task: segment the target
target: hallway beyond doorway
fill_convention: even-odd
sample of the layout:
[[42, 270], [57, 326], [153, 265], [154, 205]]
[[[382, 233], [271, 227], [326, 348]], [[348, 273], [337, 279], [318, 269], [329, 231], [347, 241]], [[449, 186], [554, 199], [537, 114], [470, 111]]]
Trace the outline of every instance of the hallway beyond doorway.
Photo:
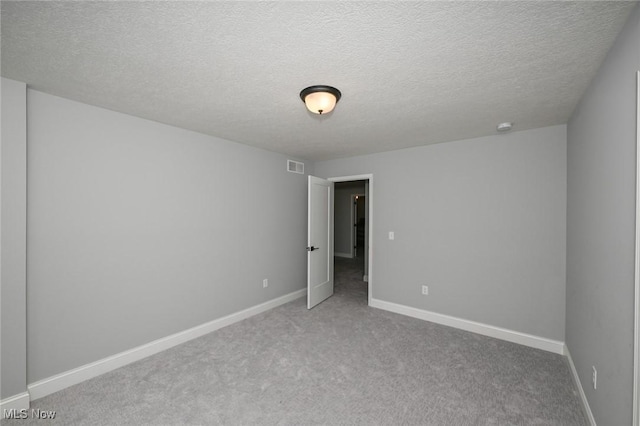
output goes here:
[[362, 273], [364, 266], [364, 257], [361, 252], [357, 257], [351, 259], [340, 257], [335, 257], [334, 272], [334, 291], [336, 294], [341, 293], [345, 293], [354, 298], [360, 299], [359, 303], [367, 303], [368, 284], [363, 279]]

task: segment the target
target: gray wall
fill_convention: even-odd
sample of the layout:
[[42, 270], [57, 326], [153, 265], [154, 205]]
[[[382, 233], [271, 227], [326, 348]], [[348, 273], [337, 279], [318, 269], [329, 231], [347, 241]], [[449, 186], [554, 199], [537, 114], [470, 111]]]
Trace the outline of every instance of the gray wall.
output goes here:
[[1, 283], [0, 298], [1, 302], [1, 382], [0, 399], [4, 399], [27, 391], [26, 382], [26, 184], [27, 172], [26, 113], [26, 84], [3, 78], [1, 78], [1, 134], [2, 138], [1, 149], [1, 230], [0, 245], [1, 273], [0, 277]]
[[[571, 119], [568, 126], [567, 290], [566, 341], [596, 421], [603, 425], [630, 425], [632, 420], [633, 326], [634, 268], [636, 117], [636, 71], [640, 69], [640, 8], [636, 7]], [[598, 369], [598, 389], [594, 391], [591, 385], [591, 369], [593, 365]]]
[[[316, 163], [315, 168], [318, 176], [329, 177], [373, 173], [373, 298], [564, 341], [566, 222], [566, 129], [564, 125], [540, 129]], [[420, 296], [420, 289], [423, 284], [429, 285], [429, 296]], [[395, 241], [388, 240], [388, 231], [395, 231]]]
[[335, 189], [334, 220], [335, 230], [334, 249], [336, 253], [350, 254], [352, 249], [352, 242], [351, 238], [353, 231], [353, 220], [351, 216], [351, 198], [352, 194], [365, 194], [364, 181], [359, 182], [339, 182], [335, 183]]
[[[28, 324], [28, 379], [30, 383], [255, 305], [306, 287], [306, 176], [286, 172], [286, 156], [28, 90], [28, 99]], [[262, 289], [262, 278], [269, 278], [269, 288]]]

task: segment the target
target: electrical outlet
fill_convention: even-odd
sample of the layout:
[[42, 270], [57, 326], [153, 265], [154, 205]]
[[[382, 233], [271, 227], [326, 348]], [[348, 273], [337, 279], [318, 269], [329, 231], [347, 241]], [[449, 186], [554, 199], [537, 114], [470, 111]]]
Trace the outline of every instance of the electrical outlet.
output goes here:
[[593, 389], [596, 390], [597, 388], [597, 371], [595, 367], [596, 366], [592, 366], [592, 381]]
[[263, 281], [263, 288], [267, 288], [268, 286], [268, 279], [265, 278]]
[[424, 285], [422, 287], [422, 294], [424, 295], [428, 295], [428, 286]]

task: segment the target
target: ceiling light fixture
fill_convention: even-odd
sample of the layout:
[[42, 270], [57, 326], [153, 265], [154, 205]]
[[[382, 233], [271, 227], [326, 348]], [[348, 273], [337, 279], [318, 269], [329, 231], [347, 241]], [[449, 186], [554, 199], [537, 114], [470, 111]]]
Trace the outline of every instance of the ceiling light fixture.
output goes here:
[[499, 132], [507, 132], [511, 130], [513, 126], [513, 123], [509, 122], [504, 122], [497, 125], [496, 130]]
[[337, 89], [333, 87], [324, 85], [315, 85], [303, 89], [300, 93], [300, 97], [305, 104], [308, 110], [313, 113], [322, 115], [331, 112], [341, 97], [341, 92]]

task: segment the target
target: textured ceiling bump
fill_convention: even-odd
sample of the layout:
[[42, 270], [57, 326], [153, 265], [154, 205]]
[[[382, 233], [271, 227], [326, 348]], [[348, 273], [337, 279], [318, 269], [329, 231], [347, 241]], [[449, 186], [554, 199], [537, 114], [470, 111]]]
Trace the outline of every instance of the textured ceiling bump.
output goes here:
[[[494, 134], [497, 122], [514, 121], [516, 131], [566, 122], [636, 2], [261, 2], [1, 2], [2, 76], [27, 82], [33, 89], [305, 159], [321, 160]], [[316, 83], [336, 86], [344, 94], [333, 113], [319, 118], [307, 112], [298, 96], [301, 89]]]

